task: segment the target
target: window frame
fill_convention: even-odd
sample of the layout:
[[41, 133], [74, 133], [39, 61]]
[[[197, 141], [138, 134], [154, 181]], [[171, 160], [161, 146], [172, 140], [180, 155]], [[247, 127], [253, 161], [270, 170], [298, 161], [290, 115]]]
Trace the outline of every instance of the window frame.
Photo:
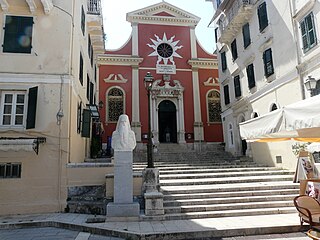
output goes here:
[[[302, 48], [304, 53], [308, 52], [311, 49], [315, 46], [317, 45], [317, 34], [315, 25], [314, 21], [314, 17], [313, 12], [311, 12], [303, 18], [299, 23], [299, 25], [301, 33]], [[308, 22], [307, 18], [309, 17], [311, 18], [312, 28], [313, 29], [309, 29]], [[310, 32], [313, 32], [313, 34], [314, 41], [311, 45], [310, 40]], [[306, 42], [307, 44], [305, 45], [304, 37], [306, 38]], [[305, 29], [305, 33], [303, 33], [303, 29]]]
[[225, 105], [229, 105], [230, 104], [230, 100], [229, 85], [227, 84], [223, 86], [224, 92], [224, 103]]
[[260, 4], [257, 9], [258, 13], [259, 30], [261, 32], [269, 25], [268, 20], [268, 16], [266, 2], [264, 2]]
[[[22, 166], [22, 164], [20, 163], [0, 163], [0, 179], [6, 179], [21, 178]], [[13, 174], [13, 173], [15, 166], [17, 169], [17, 174]], [[7, 173], [8, 169], [9, 167], [10, 174]]]
[[[32, 44], [34, 28], [33, 26], [34, 24], [34, 17], [30, 16], [29, 16], [28, 16], [6, 15], [4, 21], [4, 29], [2, 45], [2, 51], [3, 53], [16, 54], [32, 54], [32, 50], [33, 48]], [[27, 48], [25, 47], [19, 47], [19, 43], [17, 42], [18, 36], [12, 37], [10, 39], [10, 35], [14, 35], [15, 34], [10, 34], [10, 32], [7, 28], [9, 27], [9, 23], [7, 23], [7, 18], [10, 18], [8, 17], [15, 18], [16, 18], [16, 22], [15, 29], [16, 27], [15, 35], [22, 36], [21, 33], [25, 33], [26, 28], [31, 27], [30, 36], [25, 36], [24, 41], [28, 41], [27, 37], [29, 37], [30, 44], [29, 44]], [[15, 45], [15, 47], [11, 49], [5, 46], [13, 43], [12, 38], [16, 40]], [[25, 23], [24, 29], [21, 29], [21, 22]], [[25, 24], [27, 23], [27, 18], [30, 24], [29, 25]]]
[[267, 49], [263, 52], [263, 56], [264, 68], [265, 76], [268, 77], [274, 74], [274, 67], [273, 62], [272, 51], [270, 47], [269, 49]]
[[248, 83], [248, 87], [250, 90], [255, 87], [256, 87], [255, 77], [254, 70], [254, 66], [252, 62], [251, 64], [249, 64], [246, 68]]
[[238, 58], [237, 45], [236, 37], [231, 43], [231, 52], [233, 60], [234, 61]]
[[[25, 90], [11, 90], [13, 91], [8, 90], [4, 90], [0, 92], [0, 127], [3, 128], [13, 128], [11, 127], [18, 128], [24, 128], [26, 124], [27, 114], [28, 113], [27, 108], [27, 104], [28, 100], [27, 95], [27, 91]], [[5, 105], [9, 106], [9, 104], [5, 104], [5, 99], [7, 94], [12, 96], [11, 108], [11, 112], [9, 113], [5, 113]], [[18, 95], [22, 95], [24, 96], [24, 100], [23, 105], [18, 103], [17, 101]], [[17, 105], [19, 105], [23, 106], [23, 113], [18, 115], [17, 111]], [[22, 122], [21, 124], [17, 124], [15, 123], [17, 115], [18, 116], [22, 116]], [[10, 124], [4, 124], [4, 116], [10, 116]]]
[[250, 47], [251, 41], [250, 30], [250, 26], [249, 23], [247, 23], [243, 25], [242, 30], [243, 37], [244, 49], [246, 49], [249, 45]]
[[236, 76], [235, 75], [233, 79], [234, 81], [234, 85], [235, 97], [238, 98], [242, 96], [241, 86], [240, 77], [241, 76], [237, 75]]
[[224, 51], [220, 53], [221, 61], [221, 68], [223, 72], [227, 69], [227, 64], [226, 55], [226, 51]]
[[106, 93], [106, 109], [109, 109], [106, 112], [106, 121], [109, 123], [115, 123], [119, 120], [118, 119], [113, 121], [114, 120], [110, 120], [109, 112], [110, 108], [109, 97], [110, 92], [114, 89], [117, 89], [121, 91], [122, 93], [122, 103], [123, 113], [120, 113], [119, 116], [126, 113], [126, 106], [125, 102], [126, 98], [124, 89], [118, 86], [112, 86], [114, 87], [110, 87]]
[[81, 29], [83, 36], [85, 36], [85, 32], [86, 28], [85, 30], [86, 18], [85, 13], [83, 5], [82, 4], [81, 13]]
[[[221, 96], [219, 91], [215, 89], [211, 89], [207, 92], [206, 96], [206, 100], [207, 104], [206, 103], [207, 109], [207, 119], [208, 123], [220, 123], [222, 122], [221, 117], [219, 114], [220, 118], [219, 116], [219, 121], [210, 121], [215, 119], [210, 119], [210, 115], [214, 115], [215, 114], [210, 114], [210, 109], [209, 104], [212, 102], [217, 102], [219, 105], [219, 109], [221, 114], [221, 110], [220, 97]], [[216, 92], [219, 97], [213, 97], [209, 98], [209, 96], [211, 93], [212, 92]]]
[[82, 86], [83, 86], [84, 70], [84, 63], [82, 54], [80, 51], [80, 55], [79, 68], [79, 80]]

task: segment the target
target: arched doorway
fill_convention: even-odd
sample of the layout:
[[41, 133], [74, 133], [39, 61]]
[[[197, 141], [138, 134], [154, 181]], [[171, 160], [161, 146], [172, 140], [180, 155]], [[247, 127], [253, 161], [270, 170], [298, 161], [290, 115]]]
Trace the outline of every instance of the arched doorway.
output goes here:
[[164, 100], [159, 104], [158, 111], [159, 134], [159, 142], [162, 143], [177, 143], [177, 125], [176, 108], [175, 104], [171, 101], [167, 100]]

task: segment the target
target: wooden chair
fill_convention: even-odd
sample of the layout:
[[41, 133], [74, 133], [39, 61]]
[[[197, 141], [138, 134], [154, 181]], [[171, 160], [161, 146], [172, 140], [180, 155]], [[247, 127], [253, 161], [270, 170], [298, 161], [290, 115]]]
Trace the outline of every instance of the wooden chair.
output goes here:
[[299, 213], [300, 220], [300, 224], [303, 225], [304, 222], [308, 223], [311, 226], [320, 226], [320, 205], [318, 201], [314, 198], [306, 195], [301, 195], [294, 198], [294, 204]]

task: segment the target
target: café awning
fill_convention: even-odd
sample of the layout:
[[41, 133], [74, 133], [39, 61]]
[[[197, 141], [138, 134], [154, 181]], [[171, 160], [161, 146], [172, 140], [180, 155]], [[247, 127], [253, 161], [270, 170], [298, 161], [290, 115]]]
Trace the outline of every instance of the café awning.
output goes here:
[[254, 141], [265, 142], [276, 141], [293, 140], [307, 142], [320, 142], [320, 95], [319, 95], [286, 106], [282, 108], [261, 116], [239, 124], [240, 130], [240, 134], [243, 139]]

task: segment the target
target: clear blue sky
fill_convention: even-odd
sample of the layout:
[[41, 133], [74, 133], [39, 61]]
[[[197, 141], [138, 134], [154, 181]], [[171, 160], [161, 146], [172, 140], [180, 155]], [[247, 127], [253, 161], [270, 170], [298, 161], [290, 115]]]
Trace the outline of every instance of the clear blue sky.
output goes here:
[[[161, 0], [122, 0], [114, 1], [102, 0], [104, 24], [104, 30], [106, 34], [106, 49], [116, 49], [121, 47], [128, 39], [131, 33], [131, 24], [126, 21], [126, 13], [140, 9], [161, 2]], [[212, 2], [207, 2], [204, 0], [167, 0], [165, 1], [201, 18], [201, 20], [196, 28], [196, 35], [200, 43], [206, 51], [211, 53], [215, 50], [214, 35], [214, 29], [207, 27], [213, 15], [213, 9]]]

